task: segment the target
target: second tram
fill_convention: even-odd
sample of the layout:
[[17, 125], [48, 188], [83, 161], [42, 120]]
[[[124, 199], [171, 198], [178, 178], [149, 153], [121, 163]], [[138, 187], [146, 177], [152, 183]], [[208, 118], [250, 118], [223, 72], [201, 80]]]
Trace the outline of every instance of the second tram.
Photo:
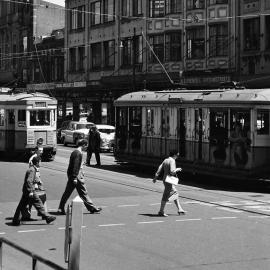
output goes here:
[[21, 157], [25, 159], [30, 156], [31, 152], [39, 144], [43, 149], [42, 159], [47, 160], [53, 160], [56, 153], [56, 120], [57, 116], [56, 112], [57, 108], [57, 100], [54, 98], [42, 93], [25, 93], [27, 92], [15, 93], [9, 90], [9, 92], [0, 92], [0, 155], [4, 157], [9, 156]]
[[186, 171], [199, 174], [220, 175], [227, 177], [247, 179], [254, 178], [263, 179], [269, 175], [270, 169], [270, 89], [220, 89], [208, 91], [204, 90], [194, 90], [190, 91], [179, 89], [179, 90], [153, 91], [143, 91], [126, 94], [115, 101], [116, 111], [116, 135], [115, 156], [117, 160], [146, 165], [157, 166], [164, 157], [168, 156], [170, 150], [179, 149], [180, 156], [177, 162]]

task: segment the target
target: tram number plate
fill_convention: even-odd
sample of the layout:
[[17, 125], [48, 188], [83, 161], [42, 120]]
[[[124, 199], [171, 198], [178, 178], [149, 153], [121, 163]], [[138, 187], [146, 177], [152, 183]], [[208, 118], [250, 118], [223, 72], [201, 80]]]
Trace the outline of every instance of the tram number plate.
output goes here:
[[46, 102], [35, 102], [35, 107], [46, 107]]

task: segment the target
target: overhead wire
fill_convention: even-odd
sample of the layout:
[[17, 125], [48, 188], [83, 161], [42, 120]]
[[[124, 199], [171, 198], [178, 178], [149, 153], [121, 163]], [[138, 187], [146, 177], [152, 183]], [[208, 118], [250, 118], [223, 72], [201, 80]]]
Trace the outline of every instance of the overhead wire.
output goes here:
[[[26, 5], [30, 5], [40, 7], [44, 7], [54, 9], [60, 9], [65, 11], [69, 11], [88, 14], [93, 15], [107, 16], [111, 16], [115, 18], [124, 19], [137, 19], [149, 21], [158, 20], [166, 20], [177, 21], [190, 22], [195, 19], [199, 22], [209, 21], [210, 20], [214, 21], [227, 19], [248, 18], [256, 17], [261, 16], [269, 16], [270, 13], [264, 12], [258, 12], [254, 14], [247, 13], [249, 14], [230, 16], [226, 16], [218, 18], [217, 17], [197, 18], [199, 17], [193, 18], [186, 18], [188, 19], [180, 18], [174, 18], [169, 16], [159, 17], [134, 16], [129, 16], [104, 13], [100, 13], [91, 11], [81, 10], [74, 8], [67, 8], [50, 2], [46, 2], [49, 4], [37, 4], [29, 2], [25, 2], [16, 0], [1, 0], [8, 3], [14, 3]], [[0, 60], [5, 60], [14, 59], [13, 55], [19, 55], [15, 58], [22, 58], [20, 57], [29, 58], [37, 57], [39, 62], [39, 57], [37, 51], [27, 52], [30, 56], [25, 56], [25, 52], [21, 53], [14, 53], [4, 54], [9, 56], [11, 58], [0, 58]], [[158, 58], [153, 49], [146, 38], [142, 31], [142, 35], [154, 56], [162, 67], [167, 76], [171, 83], [173, 82], [169, 75], [164, 66]], [[86, 44], [88, 45], [75, 46], [78, 47], [88, 47], [92, 44]], [[56, 50], [56, 48], [51, 49], [41, 50], [46, 52], [47, 51]], [[65, 48], [61, 47], [62, 50], [68, 50], [69, 48]], [[36, 52], [36, 56], [32, 56], [34, 52]], [[253, 79], [249, 80], [250, 81]]]

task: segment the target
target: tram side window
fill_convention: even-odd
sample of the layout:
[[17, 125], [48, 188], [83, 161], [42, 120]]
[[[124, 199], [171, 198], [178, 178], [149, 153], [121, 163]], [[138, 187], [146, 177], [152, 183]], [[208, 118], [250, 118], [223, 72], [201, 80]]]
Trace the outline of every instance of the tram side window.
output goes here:
[[142, 122], [141, 115], [141, 108], [139, 107], [131, 107], [129, 112], [130, 120], [129, 118], [129, 123], [130, 137], [133, 138], [141, 137], [141, 120]]
[[117, 108], [116, 126], [116, 135], [118, 138], [121, 137], [126, 137], [127, 131], [127, 108]]
[[231, 110], [231, 129], [233, 129], [235, 130], [238, 125], [241, 129], [241, 132], [243, 136], [248, 137], [250, 137], [250, 110]]
[[50, 110], [35, 110], [30, 112], [30, 126], [49, 126], [50, 124]]
[[150, 108], [147, 108], [147, 116], [146, 123], [147, 127], [146, 125], [146, 130], [147, 136], [149, 136], [153, 135], [154, 131], [154, 110]]
[[167, 137], [168, 135], [169, 127], [168, 129], [169, 125], [169, 115], [168, 110], [164, 109], [162, 109], [161, 112], [161, 137]]
[[5, 120], [5, 110], [4, 109], [0, 109], [0, 126], [4, 126]]
[[18, 110], [18, 127], [25, 127], [26, 125], [26, 110]]
[[8, 123], [13, 125], [14, 123], [15, 125], [15, 114], [14, 110], [8, 110]]
[[257, 115], [257, 134], [260, 135], [269, 135], [269, 111], [267, 110], [258, 110]]

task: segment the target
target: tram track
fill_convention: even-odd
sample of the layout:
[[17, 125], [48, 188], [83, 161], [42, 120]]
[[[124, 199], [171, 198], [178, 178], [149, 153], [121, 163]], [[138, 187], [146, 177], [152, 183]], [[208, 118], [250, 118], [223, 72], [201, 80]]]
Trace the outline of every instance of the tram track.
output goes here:
[[[228, 205], [203, 199], [198, 198], [194, 198], [194, 196], [187, 196], [179, 195], [180, 198], [189, 200], [200, 203], [205, 204], [211, 205], [217, 207], [223, 207], [234, 210], [240, 210], [244, 212], [261, 215], [264, 216], [270, 216], [270, 213], [261, 213], [263, 212], [257, 210], [247, 209], [243, 207], [240, 206], [242, 205]], [[200, 191], [209, 194], [213, 194], [217, 196], [219, 195], [230, 199], [234, 199], [255, 203], [267, 205], [270, 207], [270, 203], [267, 201], [262, 200], [258, 199], [248, 199], [240, 196], [230, 195], [227, 194], [223, 192], [217, 192], [195, 187], [188, 187], [188, 190], [196, 191]], [[125, 183], [113, 180], [105, 179], [104, 178], [91, 175], [91, 177], [87, 176], [84, 177], [87, 181], [91, 179], [119, 185], [138, 189], [162, 194], [163, 191], [148, 187], [131, 183]], [[43, 162], [42, 167], [50, 170], [55, 171], [66, 173], [66, 167], [65, 169], [57, 168], [52, 168], [51, 166], [45, 165]], [[63, 163], [55, 161], [54, 162], [54, 163], [58, 163], [60, 165], [64, 164]], [[117, 173], [119, 172], [114, 172]]]

